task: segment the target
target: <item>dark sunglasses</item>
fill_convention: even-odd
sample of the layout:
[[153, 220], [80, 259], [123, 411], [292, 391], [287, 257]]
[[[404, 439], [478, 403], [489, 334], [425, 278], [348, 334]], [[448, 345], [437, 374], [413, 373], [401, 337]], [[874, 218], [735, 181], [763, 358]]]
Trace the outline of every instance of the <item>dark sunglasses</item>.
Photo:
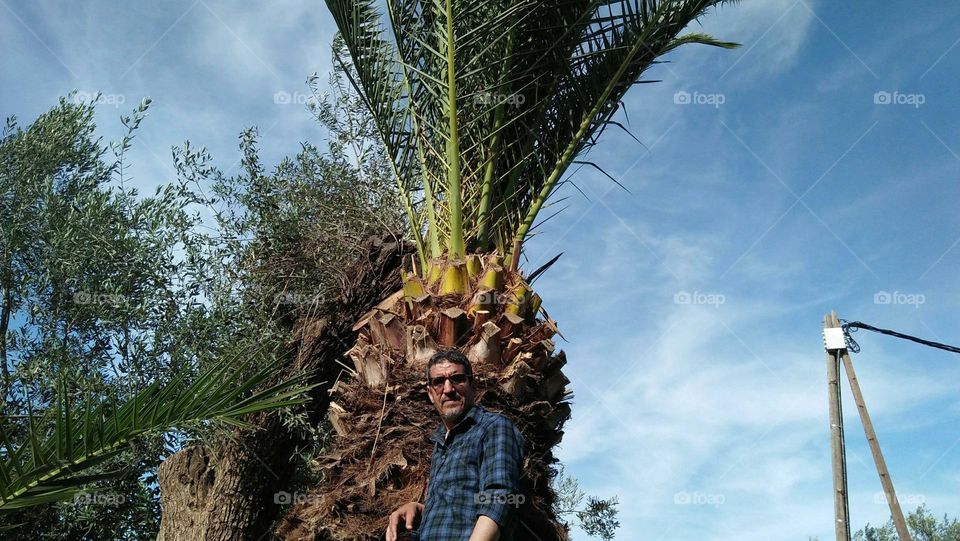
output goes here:
[[439, 376], [430, 378], [429, 383], [433, 388], [440, 389], [444, 387], [446, 380], [448, 380], [455, 386], [464, 385], [472, 376], [464, 373], [459, 373], [457, 374], [453, 374], [449, 376]]

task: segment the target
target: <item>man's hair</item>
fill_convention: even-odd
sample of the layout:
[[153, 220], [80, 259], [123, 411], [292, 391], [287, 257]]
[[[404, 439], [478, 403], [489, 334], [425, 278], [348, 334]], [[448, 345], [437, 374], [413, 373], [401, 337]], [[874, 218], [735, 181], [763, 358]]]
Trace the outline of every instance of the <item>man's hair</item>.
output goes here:
[[436, 353], [430, 358], [426, 367], [426, 376], [428, 383], [430, 378], [430, 371], [433, 366], [445, 362], [449, 362], [454, 364], [458, 364], [464, 367], [465, 374], [472, 377], [472, 367], [470, 362], [461, 352], [454, 350], [445, 350]]

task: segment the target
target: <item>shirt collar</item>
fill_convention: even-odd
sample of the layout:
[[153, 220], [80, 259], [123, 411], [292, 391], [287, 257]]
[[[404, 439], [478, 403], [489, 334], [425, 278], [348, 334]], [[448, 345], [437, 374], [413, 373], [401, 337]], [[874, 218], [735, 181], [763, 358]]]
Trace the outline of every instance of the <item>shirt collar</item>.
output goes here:
[[[485, 411], [479, 404], [474, 404], [463, 417], [450, 431], [451, 435], [464, 431], [467, 426], [477, 423], [479, 416]], [[442, 445], [445, 444], [446, 436], [447, 432], [446, 427], [442, 420], [431, 436], [430, 440]]]

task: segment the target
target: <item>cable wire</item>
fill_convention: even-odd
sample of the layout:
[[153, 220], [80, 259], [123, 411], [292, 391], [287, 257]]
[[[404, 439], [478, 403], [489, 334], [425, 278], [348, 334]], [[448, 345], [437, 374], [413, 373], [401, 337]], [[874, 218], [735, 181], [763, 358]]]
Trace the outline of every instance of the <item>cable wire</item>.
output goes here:
[[955, 353], [960, 353], [960, 347], [945, 344], [916, 337], [891, 330], [879, 328], [859, 321], [850, 322], [841, 319], [840, 321], [847, 343], [848, 349], [856, 354], [860, 351], [860, 347], [849, 333], [855, 332], [859, 329], [863, 329], [907, 340], [931, 347]]

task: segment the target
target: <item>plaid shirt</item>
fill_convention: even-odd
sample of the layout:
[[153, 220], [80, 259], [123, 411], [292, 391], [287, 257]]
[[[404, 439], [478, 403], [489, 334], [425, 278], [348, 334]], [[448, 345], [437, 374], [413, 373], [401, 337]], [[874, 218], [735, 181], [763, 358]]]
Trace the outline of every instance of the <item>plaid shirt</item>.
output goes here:
[[512, 540], [516, 511], [523, 499], [519, 492], [520, 471], [524, 450], [523, 439], [518, 429], [507, 418], [474, 405], [450, 432], [449, 439], [445, 440], [446, 429], [441, 422], [430, 438], [434, 443], [425, 507], [417, 534], [413, 538], [422, 541], [468, 541], [479, 515], [484, 515], [495, 521], [500, 529], [500, 541]]

